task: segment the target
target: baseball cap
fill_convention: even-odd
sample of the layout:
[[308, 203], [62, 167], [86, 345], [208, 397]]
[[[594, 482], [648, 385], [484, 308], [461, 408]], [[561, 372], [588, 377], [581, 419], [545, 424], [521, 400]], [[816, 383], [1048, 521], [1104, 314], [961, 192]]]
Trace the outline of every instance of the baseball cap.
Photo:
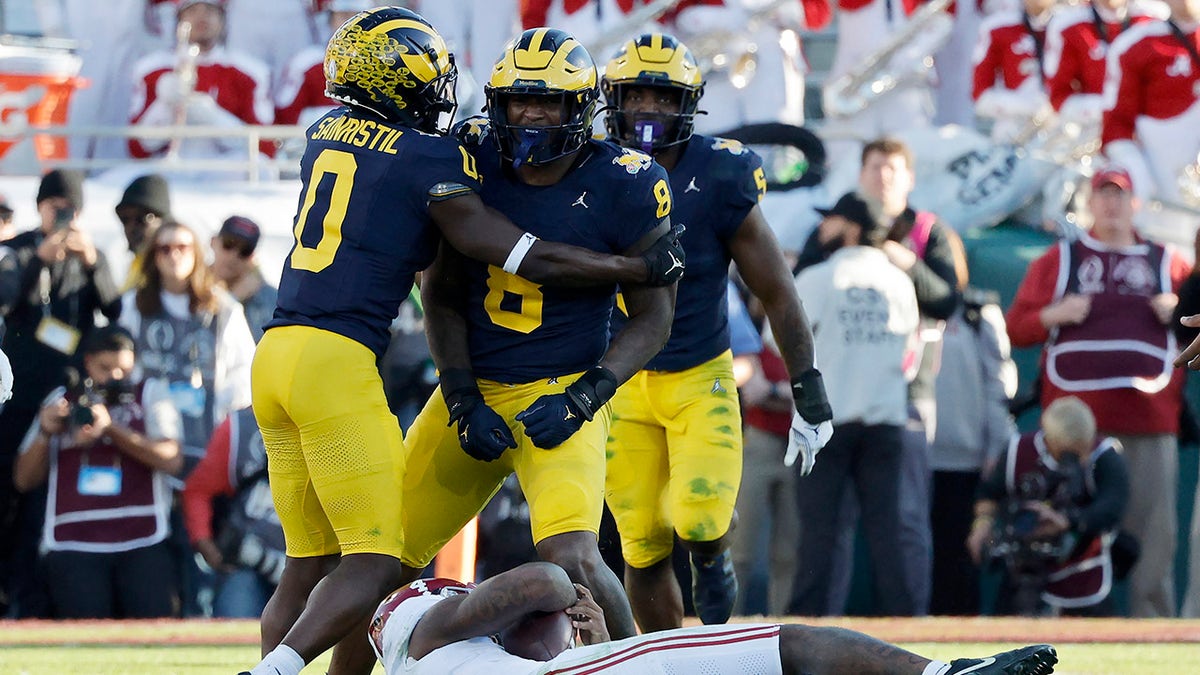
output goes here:
[[253, 221], [246, 217], [234, 215], [224, 221], [218, 233], [218, 237], [227, 237], [239, 240], [246, 244], [246, 256], [254, 251], [261, 235], [260, 227]]
[[864, 235], [880, 227], [880, 225], [871, 208], [864, 199], [855, 192], [848, 192], [841, 197], [831, 209], [815, 208], [815, 210], [823, 216], [829, 216], [833, 215], [840, 216], [862, 227]]
[[1093, 190], [1098, 189], [1106, 185], [1111, 184], [1116, 186], [1123, 191], [1132, 191], [1132, 180], [1128, 171], [1123, 168], [1117, 167], [1106, 167], [1096, 172], [1091, 179], [1091, 186]]

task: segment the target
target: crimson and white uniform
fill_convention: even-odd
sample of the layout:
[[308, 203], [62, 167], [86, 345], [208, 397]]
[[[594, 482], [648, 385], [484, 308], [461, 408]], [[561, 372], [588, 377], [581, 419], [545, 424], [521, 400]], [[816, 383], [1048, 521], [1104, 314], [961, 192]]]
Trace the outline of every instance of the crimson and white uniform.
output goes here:
[[[723, 46], [730, 61], [728, 69], [705, 72], [706, 94], [700, 106], [708, 114], [696, 117], [696, 132], [701, 133], [720, 133], [745, 124], [775, 122], [802, 125], [804, 121], [804, 78], [809, 69], [801, 50], [800, 31], [821, 29], [830, 21], [831, 9], [827, 0], [799, 0], [787, 3], [751, 22], [750, 16], [768, 4], [770, 0], [684, 0], [662, 18], [665, 24], [685, 45], [702, 44], [697, 38], [711, 39], [713, 34], [729, 36]], [[734, 82], [736, 62], [753, 48], [754, 71], [744, 71], [749, 80]], [[694, 54], [704, 63], [710, 55]], [[730, 31], [735, 26], [745, 28]]]
[[[189, 98], [187, 105], [187, 120], [189, 124], [232, 127], [244, 124], [262, 125], [272, 123], [274, 111], [268, 95], [269, 76], [265, 64], [245, 54], [218, 46], [197, 57], [195, 91]], [[145, 56], [134, 68], [135, 93], [131, 108], [131, 123], [136, 125], [167, 126], [175, 124], [177, 102], [184, 93], [179, 91], [179, 82], [174, 72], [178, 62], [174, 52], [162, 51]], [[187, 139], [181, 144], [180, 157], [201, 158], [229, 157], [244, 152], [245, 142], [241, 137], [228, 137], [215, 139]], [[167, 140], [131, 139], [129, 145], [131, 155], [138, 158], [154, 156], [166, 150]], [[274, 148], [264, 141], [260, 149], [270, 155]]]
[[1119, 16], [1102, 7], [1089, 4], [1064, 7], [1056, 13], [1047, 30], [1044, 68], [1050, 101], [1056, 111], [1065, 111], [1064, 116], [1091, 126], [1098, 125], [1103, 109], [1101, 97], [1104, 85], [1106, 56], [1113, 42], [1133, 25], [1167, 18], [1166, 6], [1154, 0], [1131, 0], [1124, 8], [1124, 16]]
[[[930, 126], [933, 112], [931, 84], [927, 78], [910, 79], [877, 99], [861, 111], [848, 114], [839, 113], [829, 95], [829, 85], [854, 69], [892, 39], [905, 25], [919, 4], [917, 0], [838, 0], [837, 41], [835, 54], [826, 84], [824, 107], [827, 119], [823, 130], [829, 156], [853, 163], [857, 170], [859, 152], [863, 142], [879, 137]], [[944, 39], [949, 37], [952, 18], [946, 17], [943, 31], [926, 30], [920, 33], [894, 56], [886, 68], [898, 73], [918, 69], [919, 60], [937, 50]]]
[[1179, 177], [1186, 166], [1196, 161], [1200, 146], [1200, 62], [1186, 46], [1185, 39], [1194, 46], [1200, 43], [1200, 29], [1195, 25], [1178, 27], [1181, 32], [1177, 36], [1172, 23], [1156, 21], [1136, 25], [1117, 39], [1109, 50], [1104, 96], [1102, 139], [1106, 156], [1129, 169], [1138, 196], [1154, 196], [1171, 201], [1180, 201]]
[[325, 33], [324, 26], [318, 27], [314, 20], [310, 0], [226, 0], [226, 45], [232, 50], [246, 54], [263, 62], [268, 65], [270, 81], [276, 81], [281, 77], [283, 69], [297, 50], [320, 42]]
[[977, 114], [995, 119], [991, 137], [998, 142], [1010, 141], [1032, 115], [1046, 106], [1047, 99], [1043, 83], [1041, 63], [1049, 13], [1041, 17], [1033, 17], [1023, 10], [998, 12], [984, 19], [979, 31], [980, 39], [973, 57], [974, 69], [972, 96], [976, 103]]
[[489, 637], [477, 637], [443, 646], [418, 659], [408, 657], [408, 646], [414, 628], [427, 611], [445, 597], [430, 595], [401, 599], [393, 595], [380, 604], [371, 626], [383, 623], [373, 644], [388, 675], [523, 675], [604, 673], [610, 675], [665, 675], [677, 673], [755, 673], [761, 675], [782, 674], [779, 646], [779, 624], [747, 624], [700, 626], [644, 634], [622, 640], [570, 648], [548, 662], [533, 661], [510, 654]]
[[340, 105], [325, 94], [326, 80], [324, 72], [324, 62], [325, 48], [317, 46], [309, 46], [295, 55], [284, 70], [284, 74], [276, 89], [274, 123], [281, 125], [290, 125], [301, 124], [305, 121], [314, 121], [331, 108]]

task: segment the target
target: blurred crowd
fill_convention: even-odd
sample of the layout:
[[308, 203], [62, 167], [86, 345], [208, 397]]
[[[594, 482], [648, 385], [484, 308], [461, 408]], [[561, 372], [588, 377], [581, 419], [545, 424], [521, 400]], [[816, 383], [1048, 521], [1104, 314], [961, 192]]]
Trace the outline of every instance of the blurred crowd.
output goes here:
[[[523, 27], [548, 25], [571, 31], [602, 63], [620, 43], [656, 22], [691, 46], [706, 74], [702, 134], [773, 122], [817, 129], [812, 172], [839, 186], [802, 234], [780, 233], [813, 329], [834, 412], [835, 436], [807, 477], [783, 461], [793, 409], [788, 378], [757, 301], [735, 280], [728, 295], [746, 440], [732, 556], [742, 584], [739, 613], [833, 615], [847, 612], [853, 588], [868, 588], [870, 611], [883, 614], [1071, 613], [1149, 617], [1200, 616], [1200, 519], [1179, 539], [1180, 448], [1196, 441], [1197, 426], [1185, 404], [1185, 375], [1170, 366], [1175, 353], [1196, 334], [1178, 319], [1200, 312], [1199, 255], [1156, 242], [1191, 240], [1200, 216], [1200, 0], [1113, 0], [956, 3], [879, 0], [682, 0], [429, 0], [400, 3], [422, 13], [445, 37], [458, 62], [460, 117], [477, 113], [495, 54]], [[250, 358], [275, 305], [273, 282], [258, 271], [259, 224], [232, 213], [208, 242], [171, 208], [171, 180], [149, 171], [130, 182], [113, 210], [134, 262], [114, 270], [82, 221], [84, 174], [56, 169], [40, 178], [35, 222], [19, 228], [10, 204], [0, 202], [0, 333], [15, 376], [14, 397], [0, 408], [0, 615], [11, 617], [259, 616], [282, 570], [283, 538], [271, 502], [262, 440], [249, 407]], [[75, 39], [91, 86], [75, 93], [70, 116], [79, 126], [204, 127], [310, 123], [334, 105], [324, 94], [323, 44], [344, 19], [375, 4], [365, 0], [63, 0], [31, 4], [44, 34]], [[958, 224], [909, 202], [921, 180], [922, 148], [899, 139], [948, 123], [977, 130], [1006, 151], [999, 162], [967, 154], [944, 167], [983, 186], [1025, 150], [1050, 159], [1020, 217], [1054, 243], [1030, 264], [1012, 301], [972, 279]], [[436, 384], [417, 302], [404, 306], [380, 369], [394, 413], [407, 425]], [[72, 157], [106, 159], [243, 157], [252, 151], [241, 138], [77, 138]], [[480, 569], [487, 576], [534, 557], [519, 486], [504, 488], [481, 518]], [[1037, 373], [1019, 389], [1010, 347], [1044, 347]], [[846, 274], [869, 289], [849, 307], [824, 302]], [[1191, 580], [1176, 590], [1176, 549], [1191, 551]], [[615, 568], [621, 564], [612, 531], [605, 540]], [[265, 142], [256, 151], [270, 156], [290, 149]], [[829, 59], [812, 69], [805, 57], [819, 52]]]

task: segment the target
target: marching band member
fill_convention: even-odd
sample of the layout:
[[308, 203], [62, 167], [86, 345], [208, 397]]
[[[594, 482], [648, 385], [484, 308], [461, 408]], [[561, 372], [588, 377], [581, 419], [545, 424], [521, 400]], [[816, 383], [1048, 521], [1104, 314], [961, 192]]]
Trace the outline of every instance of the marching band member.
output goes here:
[[976, 114], [993, 119], [992, 138], [997, 144], [1013, 140], [1030, 118], [1048, 106], [1044, 83], [1044, 60], [1046, 29], [1053, 14], [1055, 0], [1024, 0], [1022, 8], [994, 13], [983, 20], [979, 33], [980, 37], [973, 57], [974, 69], [972, 96], [976, 103]]

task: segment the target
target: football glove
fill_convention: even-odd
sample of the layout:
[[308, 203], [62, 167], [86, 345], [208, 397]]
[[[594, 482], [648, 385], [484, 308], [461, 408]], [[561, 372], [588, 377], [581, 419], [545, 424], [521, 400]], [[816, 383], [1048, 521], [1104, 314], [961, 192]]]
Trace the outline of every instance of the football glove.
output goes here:
[[832, 412], [824, 386], [821, 374], [817, 369], [812, 368], [793, 379], [791, 383], [796, 413], [793, 417], [789, 438], [789, 442], [784, 462], [786, 466], [791, 466], [802, 456], [800, 475], [806, 475], [811, 472], [815, 464], [817, 453], [828, 441], [832, 434]]
[[515, 439], [505, 420], [486, 404], [472, 377], [464, 371], [448, 371], [442, 374], [443, 396], [449, 412], [448, 426], [458, 423], [458, 439], [461, 447], [469, 456], [482, 461], [495, 461], [508, 449], [518, 447]]
[[671, 229], [648, 248], [641, 256], [646, 265], [648, 274], [646, 283], [651, 286], [668, 286], [678, 281], [684, 274], [686, 263], [686, 256], [680, 241], [681, 236], [686, 229], [682, 224], [676, 224]]
[[615, 393], [618, 383], [615, 376], [605, 368], [598, 366], [586, 372], [562, 393], [541, 396], [526, 409], [516, 416], [516, 420], [522, 422], [526, 433], [536, 447], [550, 449], [558, 446], [581, 428], [584, 422], [592, 420], [595, 414]]
[[832, 436], [833, 430], [831, 421], [827, 420], [814, 424], [807, 421], [798, 413], [794, 413], [790, 430], [788, 445], [784, 459], [785, 466], [792, 466], [801, 458], [800, 475], [808, 475], [815, 465], [817, 455]]

